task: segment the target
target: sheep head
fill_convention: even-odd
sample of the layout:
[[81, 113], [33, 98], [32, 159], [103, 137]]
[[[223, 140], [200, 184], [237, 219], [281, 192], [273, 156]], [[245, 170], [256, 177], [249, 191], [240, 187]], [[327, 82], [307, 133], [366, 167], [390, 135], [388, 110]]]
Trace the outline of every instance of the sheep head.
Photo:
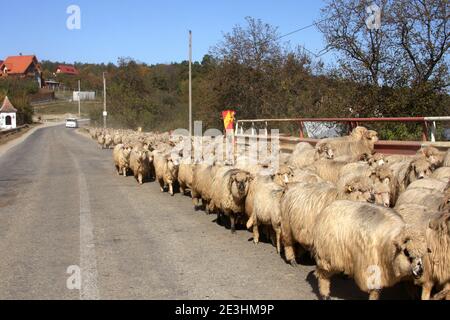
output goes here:
[[231, 175], [229, 179], [229, 189], [234, 198], [239, 200], [243, 200], [246, 196], [247, 195], [250, 184], [250, 183], [254, 178], [251, 174], [245, 171], [238, 170], [234, 170]]
[[354, 139], [361, 140], [364, 136], [368, 130], [367, 128], [360, 126], [356, 126], [358, 127], [354, 128], [351, 134], [351, 135]]
[[334, 159], [334, 151], [332, 147], [329, 143], [323, 143], [319, 145], [318, 144], [316, 151], [315, 160], [324, 159]]
[[284, 186], [291, 181], [294, 177], [294, 172], [293, 167], [284, 165], [279, 168], [279, 169], [274, 176], [273, 181], [277, 184], [281, 186]]
[[410, 170], [410, 182], [412, 182], [416, 180], [423, 179], [431, 175], [432, 171], [432, 166], [430, 162], [429, 162], [424, 158], [420, 158], [415, 160], [411, 163], [409, 170]]
[[383, 165], [383, 166], [378, 167], [375, 169], [375, 173], [377, 177], [378, 181], [379, 181], [387, 185], [390, 185], [390, 183], [393, 179], [394, 175], [392, 169], [391, 169], [388, 167]]
[[424, 269], [423, 264], [423, 257], [427, 252], [426, 240], [419, 233], [407, 228], [402, 231], [393, 241], [394, 254], [393, 265], [394, 274], [398, 278], [414, 277], [415, 279], [419, 279], [423, 274]]
[[376, 182], [374, 186], [375, 203], [379, 205], [381, 205], [388, 208], [390, 207], [391, 191], [389, 185], [380, 182]]
[[423, 148], [418, 151], [417, 154], [419, 157], [422, 156], [426, 158], [433, 166], [438, 166], [440, 165], [442, 161], [442, 157], [441, 153], [437, 148], [433, 147], [429, 147]]
[[373, 203], [375, 202], [375, 197], [373, 189], [373, 184], [370, 178], [364, 177], [356, 177], [346, 182], [344, 189], [344, 197], [349, 200], [355, 201], [359, 201]]
[[364, 133], [364, 138], [368, 140], [369, 142], [374, 143], [378, 142], [379, 138], [378, 137], [378, 133], [376, 131], [372, 130], [369, 130]]

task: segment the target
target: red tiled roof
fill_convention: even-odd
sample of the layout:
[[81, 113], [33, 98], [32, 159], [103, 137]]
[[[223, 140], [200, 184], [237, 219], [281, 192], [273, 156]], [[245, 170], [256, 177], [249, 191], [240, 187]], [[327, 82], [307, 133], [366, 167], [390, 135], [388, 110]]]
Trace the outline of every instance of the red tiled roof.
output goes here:
[[8, 75], [9, 74], [25, 74], [27, 70], [31, 64], [36, 63], [36, 65], [38, 65], [36, 57], [37, 56], [31, 55], [28, 56], [11, 56], [7, 58], [6, 59], [3, 63], [3, 66], [6, 66]]
[[73, 66], [65, 65], [59, 65], [57, 71], [57, 72], [65, 74], [78, 75], [79, 73], [77, 69]]
[[16, 110], [10, 101], [7, 96], [6, 96], [4, 100], [1, 108], [0, 109], [0, 113], [13, 113], [17, 112], [17, 108]]

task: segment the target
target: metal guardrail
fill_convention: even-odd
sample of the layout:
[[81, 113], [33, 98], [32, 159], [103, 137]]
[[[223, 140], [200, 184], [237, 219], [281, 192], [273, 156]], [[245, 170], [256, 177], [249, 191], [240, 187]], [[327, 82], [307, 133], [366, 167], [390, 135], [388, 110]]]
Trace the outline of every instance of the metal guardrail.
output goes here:
[[295, 122], [299, 124], [300, 138], [304, 138], [304, 122], [332, 122], [348, 124], [350, 131], [354, 128], [362, 123], [375, 122], [411, 122], [422, 123], [423, 127], [422, 138], [423, 141], [427, 141], [436, 142], [436, 122], [450, 122], [450, 116], [443, 116], [441, 117], [401, 117], [379, 118], [299, 118], [277, 119], [260, 119], [238, 120], [236, 126], [236, 134], [243, 134], [243, 123], [252, 123], [252, 134], [257, 133], [253, 129], [255, 123], [265, 123], [266, 133], [267, 135], [268, 122], [275, 122], [281, 123], [289, 122]]

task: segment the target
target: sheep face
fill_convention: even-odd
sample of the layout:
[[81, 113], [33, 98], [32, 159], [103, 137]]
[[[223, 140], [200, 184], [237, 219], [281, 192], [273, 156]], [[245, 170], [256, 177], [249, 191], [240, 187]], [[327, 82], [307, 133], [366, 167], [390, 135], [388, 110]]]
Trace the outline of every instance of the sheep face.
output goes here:
[[253, 179], [252, 175], [246, 172], [240, 172], [232, 174], [230, 178], [230, 189], [231, 193], [235, 199], [237, 199], [241, 200], [245, 198], [248, 192], [249, 187], [250, 183]]
[[418, 279], [422, 276], [424, 271], [423, 262], [422, 258], [426, 251], [426, 247], [424, 239], [419, 238], [414, 240], [408, 237], [400, 236], [399, 239], [394, 241], [394, 247], [395, 252], [393, 262], [393, 267], [394, 273], [397, 278], [403, 278], [412, 276], [416, 279]]
[[379, 138], [378, 137], [378, 133], [376, 131], [372, 130], [368, 130], [364, 135], [365, 138], [372, 143], [374, 143], [378, 142]]
[[349, 200], [373, 203], [375, 202], [375, 197], [372, 184], [368, 178], [358, 181], [352, 180], [347, 183], [345, 187], [346, 198]]
[[418, 159], [411, 163], [411, 171], [410, 180], [411, 182], [416, 180], [423, 179], [431, 175], [432, 171], [431, 164], [425, 159]]
[[319, 159], [334, 159], [334, 151], [330, 144], [326, 143], [319, 146], [317, 151], [319, 156]]
[[282, 166], [275, 175], [273, 179], [275, 183], [281, 186], [285, 186], [286, 185], [291, 181], [293, 180], [294, 176], [294, 172], [292, 167], [286, 166]]
[[391, 192], [388, 184], [377, 182], [374, 187], [375, 203], [383, 206], [389, 208], [390, 206]]

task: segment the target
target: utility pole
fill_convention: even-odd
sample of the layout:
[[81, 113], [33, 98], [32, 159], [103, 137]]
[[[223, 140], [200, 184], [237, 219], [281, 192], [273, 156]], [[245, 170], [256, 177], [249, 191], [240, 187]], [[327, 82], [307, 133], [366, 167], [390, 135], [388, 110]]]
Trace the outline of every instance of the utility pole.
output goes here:
[[192, 136], [192, 32], [190, 29], [189, 34], [189, 132], [191, 138]]
[[78, 80], [78, 115], [80, 119], [81, 117], [81, 80]]
[[103, 123], [104, 128], [106, 129], [107, 125], [106, 124], [107, 113], [106, 108], [106, 81], [105, 72], [103, 72], [103, 87], [104, 99], [104, 103], [103, 120], [104, 120]]

